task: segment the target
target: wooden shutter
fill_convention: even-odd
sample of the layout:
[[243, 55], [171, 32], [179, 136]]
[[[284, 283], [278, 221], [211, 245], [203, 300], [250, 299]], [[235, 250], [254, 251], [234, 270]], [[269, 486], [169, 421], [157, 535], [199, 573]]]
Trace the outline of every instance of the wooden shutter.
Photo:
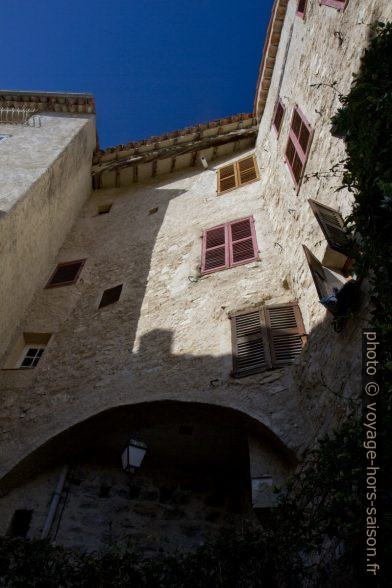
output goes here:
[[247, 183], [255, 181], [258, 177], [258, 170], [254, 155], [241, 160], [237, 162], [238, 170], [239, 185], [243, 185]]
[[306, 5], [306, 0], [298, 0], [297, 10], [296, 14], [300, 16], [303, 16], [305, 11]]
[[269, 337], [272, 367], [277, 367], [291, 363], [301, 353], [306, 337], [302, 317], [297, 303], [289, 303], [288, 304], [265, 306], [265, 319]]
[[78, 260], [75, 261], [58, 264], [50, 279], [46, 287], [47, 288], [62, 286], [72, 284], [76, 282], [78, 278], [82, 268], [86, 260]]
[[229, 267], [229, 251], [227, 234], [228, 230], [227, 223], [204, 231], [202, 249], [202, 260], [201, 269], [202, 273], [206, 273]]
[[239, 313], [231, 318], [232, 334], [233, 356], [233, 375], [238, 377], [260, 372], [271, 367], [271, 362], [263, 308], [251, 312]]
[[296, 185], [299, 186], [303, 174], [310, 146], [312, 131], [304, 116], [296, 105], [294, 108], [292, 120], [285, 154], [286, 160]]
[[237, 187], [238, 183], [237, 178], [237, 174], [235, 164], [231, 164], [218, 169], [218, 193], [222, 193]]
[[230, 258], [230, 266], [247, 262], [258, 259], [258, 251], [254, 227], [254, 221], [252, 217], [228, 223], [229, 227], [228, 233]]
[[279, 136], [279, 134], [285, 110], [283, 105], [280, 99], [279, 99], [276, 105], [273, 121], [273, 125]]
[[310, 199], [308, 201], [330, 247], [342, 253], [346, 254], [349, 249], [349, 240], [346, 234], [342, 215], [337, 211], [329, 207], [314, 200]]
[[319, 298], [321, 298], [328, 295], [327, 281], [322, 264], [320, 262], [311, 252], [304, 244], [303, 247], [316, 288]]

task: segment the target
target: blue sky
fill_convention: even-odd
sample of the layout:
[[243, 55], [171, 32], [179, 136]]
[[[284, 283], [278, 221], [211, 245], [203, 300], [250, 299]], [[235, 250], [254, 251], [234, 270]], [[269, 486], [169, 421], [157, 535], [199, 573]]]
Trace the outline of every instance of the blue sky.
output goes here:
[[13, 0], [3, 4], [1, 11], [3, 25], [2, 40], [3, 51], [1, 88], [6, 89], [82, 92], [93, 92], [96, 101], [98, 134], [102, 147], [124, 143], [228, 115], [252, 110], [259, 65], [273, 0], [243, 0], [239, 3], [232, 0], [118, 0], [114, 2], [99, 0]]

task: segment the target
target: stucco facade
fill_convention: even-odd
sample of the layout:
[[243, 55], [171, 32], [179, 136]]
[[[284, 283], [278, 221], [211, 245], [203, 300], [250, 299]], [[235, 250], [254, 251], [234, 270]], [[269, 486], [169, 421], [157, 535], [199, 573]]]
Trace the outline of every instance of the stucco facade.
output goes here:
[[[340, 334], [332, 330], [331, 316], [320, 303], [302, 247], [303, 243], [322, 261], [328, 244], [307, 201], [310, 197], [341, 212], [344, 217], [351, 211], [350, 194], [337, 190], [341, 177], [329, 169], [344, 158], [343, 142], [330, 134], [330, 118], [339, 106], [338, 93], [347, 93], [369, 35], [372, 21], [392, 16], [386, 3], [350, 0], [343, 11], [308, 1], [304, 17], [296, 15], [297, 1], [277, 2], [280, 22], [266, 98], [261, 113], [258, 97], [265, 81], [262, 76], [256, 98], [259, 127], [256, 140], [254, 117], [246, 116], [191, 130], [179, 138], [154, 139], [150, 146], [133, 145], [94, 156], [92, 190], [90, 172], [95, 135], [92, 115], [42, 114], [42, 128], [2, 125], [1, 131], [16, 136], [0, 145], [0, 164], [9, 168], [9, 190], [4, 185], [4, 215], [0, 220], [0, 231], [16, 231], [19, 246], [3, 254], [9, 279], [5, 284], [2, 348], [0, 438], [2, 447], [0, 533], [8, 532], [13, 510], [34, 511], [27, 536], [40, 536], [59, 472], [67, 464], [67, 480], [62, 490], [61, 505], [51, 524], [52, 537], [70, 547], [96, 549], [130, 534], [145, 545], [146, 552], [160, 548], [166, 535], [170, 544], [190, 548], [218, 526], [254, 518], [252, 506], [261, 509], [273, 506], [272, 485], [281, 485], [304, 451], [346, 414], [349, 399], [357, 394], [360, 371], [360, 329], [367, 315], [366, 284], [362, 285], [362, 310], [349, 320]], [[239, 378], [233, 377], [232, 317], [235, 312], [298, 301], [308, 344], [292, 364]], [[227, 222], [253, 217], [258, 260], [208, 274], [201, 273], [203, 232]], [[296, 187], [284, 158], [294, 106], [298, 105], [312, 131], [301, 181]], [[216, 175], [220, 168], [255, 154], [260, 178], [219, 195]], [[145, 438], [148, 448], [145, 464], [132, 480], [120, 469], [119, 456], [131, 433]], [[38, 365], [32, 369], [18, 369], [17, 348], [24, 334], [51, 335]], [[86, 260], [75, 283], [62, 287], [44, 288], [58, 263]], [[103, 291], [122, 284], [119, 301], [100, 308]], [[285, 109], [279, 134], [270, 128], [279, 96]], [[231, 467], [238, 473], [237, 498], [233, 498]], [[206, 157], [208, 168], [203, 167], [199, 157]], [[19, 151], [17, 139], [25, 146]]]

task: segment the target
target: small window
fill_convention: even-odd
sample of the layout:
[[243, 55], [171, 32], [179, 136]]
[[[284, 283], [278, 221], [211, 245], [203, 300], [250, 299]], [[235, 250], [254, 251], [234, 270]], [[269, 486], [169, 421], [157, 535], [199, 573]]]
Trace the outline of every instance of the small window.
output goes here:
[[278, 100], [275, 109], [272, 126], [274, 126], [273, 127], [277, 133], [279, 135], [281, 127], [283, 120], [285, 109], [283, 104], [281, 100], [279, 98]]
[[233, 375], [239, 377], [261, 372], [268, 369], [277, 368], [292, 363], [301, 352], [306, 340], [303, 322], [298, 303], [289, 303], [287, 304], [265, 306], [254, 310], [237, 313], [231, 317], [233, 353]]
[[32, 368], [36, 367], [41, 358], [43, 354], [45, 349], [45, 345], [34, 345], [34, 347], [27, 346], [24, 351], [19, 367], [22, 368]]
[[290, 172], [297, 187], [300, 185], [309, 151], [312, 134], [312, 129], [297, 106], [295, 106], [294, 109], [285, 156], [285, 160], [288, 165]]
[[120, 297], [122, 289], [122, 284], [105, 290], [103, 293], [99, 306], [99, 308], [101, 308], [114, 303], [118, 301]]
[[297, 9], [296, 14], [302, 18], [304, 17], [307, 1], [308, 0], [298, 0]]
[[20, 509], [15, 511], [13, 515], [9, 529], [6, 535], [13, 537], [26, 537], [30, 527], [33, 511], [31, 510]]
[[218, 185], [217, 190], [219, 194], [232, 190], [238, 187], [255, 181], [259, 179], [259, 173], [256, 160], [254, 156], [250, 156], [231, 164], [221, 167], [217, 172], [217, 177]]
[[47, 346], [52, 335], [49, 333], [22, 333], [15, 342], [6, 359], [2, 369], [28, 369], [35, 368], [41, 360]]
[[4, 134], [0, 134], [0, 142], [7, 140], [9, 137], [9, 135]]
[[202, 246], [202, 255], [201, 272], [205, 274], [247, 263], [258, 259], [258, 251], [253, 216], [248, 218], [232, 221], [204, 231]]
[[110, 211], [112, 207], [112, 204], [106, 204], [98, 206], [98, 215], [108, 214]]
[[86, 260], [77, 260], [74, 261], [63, 263], [58, 264], [54, 272], [48, 282], [45, 288], [49, 288], [75, 284], [79, 276], [83, 266]]
[[320, 0], [320, 4], [323, 5], [329, 6], [335, 8], [340, 11], [344, 10], [348, 0]]

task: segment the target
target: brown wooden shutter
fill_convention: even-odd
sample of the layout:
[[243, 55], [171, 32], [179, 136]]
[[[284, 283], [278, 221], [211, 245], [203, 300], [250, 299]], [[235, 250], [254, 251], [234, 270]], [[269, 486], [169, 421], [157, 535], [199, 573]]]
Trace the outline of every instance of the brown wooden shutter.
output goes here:
[[271, 367], [271, 362], [268, 341], [265, 325], [264, 309], [259, 309], [254, 311], [236, 314], [231, 318], [232, 326], [233, 366], [233, 375], [238, 377], [260, 372]]
[[346, 234], [342, 215], [337, 211], [329, 207], [314, 200], [310, 199], [308, 201], [330, 247], [342, 253], [346, 254], [349, 249], [349, 240]]
[[321, 298], [328, 295], [327, 281], [322, 264], [320, 262], [311, 252], [304, 244], [303, 247], [308, 263], [316, 288], [319, 298]]
[[247, 183], [255, 181], [258, 177], [258, 173], [256, 161], [254, 156], [250, 156], [237, 162], [238, 168], [239, 185], [243, 185]]
[[272, 367], [277, 367], [292, 363], [297, 356], [301, 353], [306, 337], [302, 317], [297, 303], [289, 303], [280, 305], [266, 306], [265, 311], [266, 323], [270, 344]]
[[202, 260], [201, 269], [202, 273], [206, 273], [229, 267], [229, 250], [227, 234], [228, 230], [227, 223], [204, 231], [202, 249]]
[[221, 193], [230, 190], [238, 186], [235, 164], [231, 164], [218, 169], [218, 193]]

